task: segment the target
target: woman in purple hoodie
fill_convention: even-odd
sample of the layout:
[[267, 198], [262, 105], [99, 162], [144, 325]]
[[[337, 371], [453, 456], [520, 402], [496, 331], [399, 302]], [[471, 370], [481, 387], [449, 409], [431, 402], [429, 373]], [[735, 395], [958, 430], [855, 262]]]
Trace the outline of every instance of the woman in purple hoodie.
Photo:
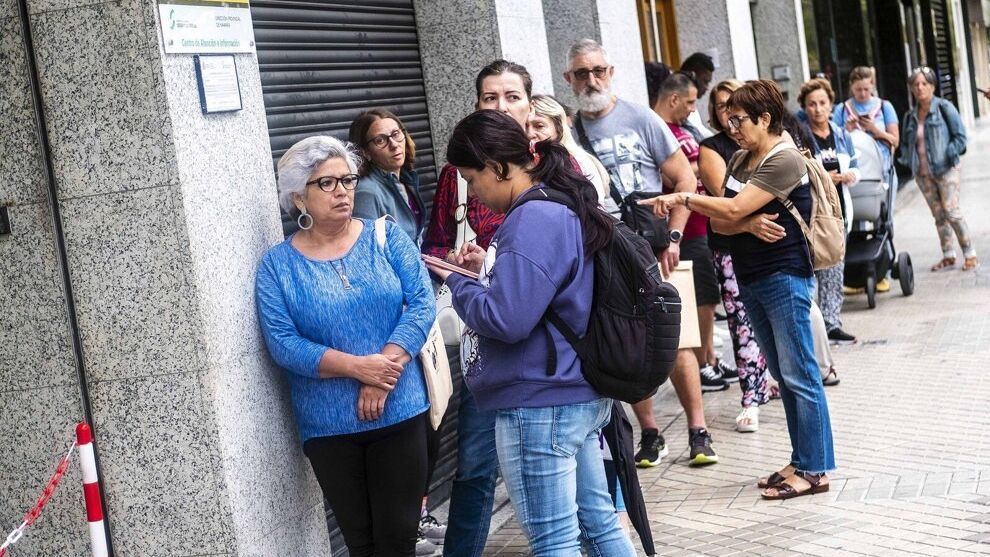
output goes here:
[[[589, 554], [615, 556], [634, 555], [633, 547], [621, 528], [607, 488], [597, 431], [610, 419], [611, 401], [603, 398], [584, 379], [580, 359], [565, 338], [543, 318], [550, 306], [580, 335], [585, 333], [591, 312], [593, 281], [593, 254], [608, 242], [613, 229], [612, 218], [598, 208], [595, 186], [573, 169], [567, 149], [548, 140], [531, 146], [526, 134], [509, 116], [492, 110], [483, 110], [466, 117], [455, 128], [447, 149], [447, 160], [457, 168], [481, 203], [506, 216], [486, 252], [468, 243], [456, 257], [457, 262], [481, 275], [480, 281], [437, 268], [431, 269], [451, 287], [454, 306], [471, 332], [465, 379], [481, 409], [496, 411], [496, 445], [500, 469], [517, 516], [535, 555], [580, 555], [580, 542], [586, 544]], [[536, 188], [551, 188], [571, 196], [575, 211], [557, 202], [536, 200], [516, 206], [517, 198]], [[551, 349], [556, 353], [556, 369], [548, 370]]]

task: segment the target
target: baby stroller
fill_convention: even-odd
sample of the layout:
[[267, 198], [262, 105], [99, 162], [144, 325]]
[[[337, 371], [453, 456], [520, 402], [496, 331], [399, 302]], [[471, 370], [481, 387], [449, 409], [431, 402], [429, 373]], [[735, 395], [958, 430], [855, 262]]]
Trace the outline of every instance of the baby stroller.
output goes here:
[[849, 189], [852, 208], [851, 219], [851, 229], [847, 238], [845, 261], [844, 284], [849, 287], [865, 289], [868, 305], [871, 309], [876, 307], [876, 284], [890, 272], [893, 278], [899, 281], [903, 296], [910, 296], [914, 289], [914, 274], [910, 255], [906, 252], [897, 253], [893, 244], [894, 231], [892, 210], [897, 189], [890, 186], [893, 169], [885, 170], [884, 160], [876, 141], [864, 131], [853, 131], [851, 135], [856, 152], [861, 179], [856, 185]]

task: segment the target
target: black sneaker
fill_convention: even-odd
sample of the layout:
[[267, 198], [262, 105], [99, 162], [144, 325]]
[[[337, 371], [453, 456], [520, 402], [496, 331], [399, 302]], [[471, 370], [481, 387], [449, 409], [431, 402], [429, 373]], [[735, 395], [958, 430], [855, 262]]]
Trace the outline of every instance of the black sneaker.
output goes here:
[[700, 369], [701, 385], [702, 392], [711, 392], [722, 391], [728, 389], [729, 385], [722, 377], [722, 373], [710, 365], [706, 365]]
[[714, 367], [720, 373], [723, 380], [727, 383], [735, 383], [739, 381], [739, 378], [737, 369], [728, 365], [721, 359], [717, 359]]
[[836, 328], [828, 332], [828, 339], [831, 344], [840, 345], [849, 345], [854, 344], [858, 341], [856, 337], [844, 331], [840, 328]]
[[694, 466], [707, 465], [717, 463], [719, 458], [712, 445], [712, 439], [708, 431], [703, 428], [689, 430], [689, 438], [690, 456], [689, 465]]
[[644, 429], [641, 434], [640, 449], [633, 458], [637, 467], [644, 468], [653, 467], [659, 465], [662, 458], [668, 455], [669, 451], [664, 438], [657, 429]]

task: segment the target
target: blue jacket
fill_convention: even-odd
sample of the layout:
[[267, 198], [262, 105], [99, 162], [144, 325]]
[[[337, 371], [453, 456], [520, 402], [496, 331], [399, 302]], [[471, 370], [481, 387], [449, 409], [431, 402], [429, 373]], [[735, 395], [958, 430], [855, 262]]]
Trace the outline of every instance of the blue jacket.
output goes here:
[[[927, 117], [924, 123], [924, 139], [929, 171], [934, 176], [941, 176], [959, 164], [961, 155], [965, 152], [967, 140], [966, 131], [958, 112], [953, 104], [939, 97], [933, 97]], [[899, 162], [911, 168], [913, 174], [917, 174], [920, 166], [917, 150], [917, 132], [918, 128], [917, 105], [904, 115], [902, 124]]]
[[[361, 177], [355, 193], [353, 217], [373, 220], [385, 215], [391, 215], [418, 247], [422, 242], [423, 223], [425, 218], [425, 206], [419, 194], [419, 176], [414, 170], [402, 169], [399, 176], [371, 165], [371, 170], [367, 176]], [[400, 193], [401, 184], [406, 184], [411, 192], [411, 201], [417, 209], [418, 215], [413, 212]]]
[[[469, 329], [461, 352], [466, 354], [465, 380], [481, 410], [489, 410], [522, 407], [546, 407], [593, 401], [601, 396], [584, 379], [581, 360], [562, 334], [543, 320], [547, 308], [552, 306], [580, 337], [585, 334], [591, 313], [594, 276], [593, 258], [585, 256], [580, 220], [569, 208], [554, 202], [533, 200], [520, 206], [506, 217], [490, 244], [479, 281], [454, 273], [446, 280], [451, 289], [454, 307]], [[548, 376], [547, 365], [549, 355], [548, 330], [552, 338], [557, 355], [556, 374]]]

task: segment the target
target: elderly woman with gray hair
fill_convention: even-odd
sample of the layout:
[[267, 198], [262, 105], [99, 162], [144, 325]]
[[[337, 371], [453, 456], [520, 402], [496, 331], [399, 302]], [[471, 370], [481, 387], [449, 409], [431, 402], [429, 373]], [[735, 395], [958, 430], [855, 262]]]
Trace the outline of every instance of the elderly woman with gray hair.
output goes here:
[[294, 411], [303, 447], [352, 556], [377, 555], [414, 555], [427, 463], [426, 437], [428, 400], [420, 364], [414, 356], [420, 352], [435, 316], [434, 296], [416, 245], [399, 226], [387, 221], [384, 246], [376, 240], [375, 221], [352, 218], [358, 161], [349, 147], [333, 137], [317, 136], [298, 141], [278, 162], [278, 190], [282, 209], [296, 215], [300, 230], [269, 250], [261, 261], [256, 278], [256, 302], [263, 336], [274, 362], [286, 371]]

